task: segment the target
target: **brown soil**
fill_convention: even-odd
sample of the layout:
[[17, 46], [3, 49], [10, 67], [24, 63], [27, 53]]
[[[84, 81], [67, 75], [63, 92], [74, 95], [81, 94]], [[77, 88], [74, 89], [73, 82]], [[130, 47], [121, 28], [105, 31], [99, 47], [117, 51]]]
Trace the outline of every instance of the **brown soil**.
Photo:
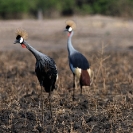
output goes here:
[[[72, 74], [69, 68], [66, 47], [66, 36], [62, 31], [64, 27], [64, 21], [67, 19], [53, 20], [44, 20], [43, 22], [30, 20], [16, 21], [0, 21], [1, 46], [0, 59], [1, 68], [0, 66], [0, 132], [5, 133], [13, 132], [14, 133], [85, 133], [90, 132], [94, 133], [113, 132], [128, 133], [133, 132], [133, 75], [132, 64], [133, 55], [131, 49], [132, 43], [132, 25], [130, 29], [128, 22], [119, 19], [107, 18], [97, 16], [95, 17], [85, 17], [85, 22], [80, 18], [74, 17], [79, 25], [78, 29], [75, 32], [75, 37], [73, 37], [73, 44], [87, 57], [95, 74], [94, 82], [92, 86], [83, 88], [83, 95], [80, 95], [80, 88], [78, 87], [75, 92], [75, 101], [72, 101]], [[11, 44], [15, 41], [14, 29], [18, 27], [24, 27], [29, 33], [29, 37], [28, 42], [37, 49], [53, 58], [57, 65], [59, 75], [59, 79], [57, 83], [57, 89], [52, 94], [52, 108], [53, 116], [51, 119], [49, 110], [48, 93], [42, 92], [44, 105], [42, 115], [42, 110], [41, 91], [40, 86], [34, 71], [35, 63], [35, 59], [31, 53], [26, 49], [22, 49], [20, 45]], [[104, 48], [105, 42], [111, 40], [106, 48]], [[105, 36], [105, 29], [110, 33]], [[127, 29], [131, 32], [124, 33]], [[118, 25], [112, 28], [108, 26]], [[121, 24], [117, 24], [116, 21], [121, 22]], [[122, 26], [126, 24], [126, 28]], [[105, 25], [102, 25], [104, 21]]]

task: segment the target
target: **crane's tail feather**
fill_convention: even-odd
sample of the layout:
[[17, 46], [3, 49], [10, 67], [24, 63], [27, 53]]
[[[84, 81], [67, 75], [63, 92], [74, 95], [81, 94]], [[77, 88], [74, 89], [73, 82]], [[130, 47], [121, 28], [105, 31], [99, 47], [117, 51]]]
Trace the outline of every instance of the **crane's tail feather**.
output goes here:
[[81, 70], [80, 83], [81, 86], [90, 86], [90, 78], [89, 74], [87, 70]]
[[51, 91], [52, 92], [55, 88], [56, 90], [55, 82], [56, 84], [56, 79], [55, 78], [50, 80], [45, 80], [45, 82], [43, 82], [43, 86], [46, 92], [50, 92]]
[[92, 85], [94, 77], [94, 73], [92, 69], [88, 68], [90, 69], [84, 70], [83, 70], [79, 68], [75, 68], [73, 71], [73, 72], [78, 80], [79, 78], [80, 80], [80, 84], [84, 86], [88, 86]]

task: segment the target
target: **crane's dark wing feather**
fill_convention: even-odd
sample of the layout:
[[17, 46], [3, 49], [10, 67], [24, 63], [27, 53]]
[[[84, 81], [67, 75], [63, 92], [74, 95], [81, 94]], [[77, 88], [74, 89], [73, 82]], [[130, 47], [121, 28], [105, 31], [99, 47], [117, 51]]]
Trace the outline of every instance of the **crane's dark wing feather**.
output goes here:
[[74, 68], [78, 68], [77, 67], [82, 69], [85, 70], [89, 68], [89, 64], [87, 60], [82, 54], [77, 51], [71, 55], [69, 59], [70, 63], [71, 64], [72, 64]]
[[46, 92], [50, 92], [50, 88], [52, 92], [55, 87], [55, 85], [57, 74], [57, 72], [56, 65], [53, 59], [47, 56], [47, 59], [46, 57], [41, 59], [42, 60], [40, 60], [36, 62], [36, 66], [35, 71], [41, 86], [42, 86], [44, 87]]

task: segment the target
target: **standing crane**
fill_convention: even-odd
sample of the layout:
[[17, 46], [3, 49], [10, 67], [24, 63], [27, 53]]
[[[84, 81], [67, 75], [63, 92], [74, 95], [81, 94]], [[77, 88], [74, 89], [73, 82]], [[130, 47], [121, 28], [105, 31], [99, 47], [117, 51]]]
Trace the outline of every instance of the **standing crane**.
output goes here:
[[85, 86], [90, 86], [92, 83], [94, 75], [93, 71], [91, 70], [88, 62], [84, 55], [83, 55], [73, 47], [71, 40], [72, 37], [74, 33], [74, 31], [72, 30], [76, 29], [76, 25], [74, 21], [70, 20], [69, 20], [67, 21], [66, 22], [66, 27], [65, 31], [69, 32], [68, 33], [68, 38], [67, 45], [68, 53], [69, 65], [71, 70], [73, 74], [73, 101], [74, 99], [74, 92], [76, 83], [76, 79], [80, 80], [79, 81], [80, 86], [81, 90], [81, 96], [82, 94], [82, 87]]
[[[14, 43], [14, 44], [19, 43], [24, 48], [26, 48], [35, 56], [36, 60], [35, 69], [36, 75], [39, 81], [41, 88], [41, 96], [42, 94], [42, 87], [44, 87], [45, 91], [50, 94], [48, 96], [49, 100], [51, 114], [51, 118], [52, 117], [51, 102], [51, 92], [55, 89], [55, 85], [56, 81], [58, 78], [57, 68], [55, 63], [53, 59], [42, 53], [38, 51], [25, 41], [25, 39], [26, 39], [28, 35], [27, 32], [21, 29], [19, 29], [18, 31], [17, 29], [16, 35], [16, 39]], [[43, 103], [42, 105], [42, 113], [43, 111]]]

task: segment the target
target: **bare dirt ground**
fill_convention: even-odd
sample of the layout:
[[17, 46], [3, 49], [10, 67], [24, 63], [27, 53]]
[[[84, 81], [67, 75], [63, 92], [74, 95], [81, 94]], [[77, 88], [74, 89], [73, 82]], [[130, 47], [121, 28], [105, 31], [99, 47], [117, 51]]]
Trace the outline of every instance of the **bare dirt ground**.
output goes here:
[[[97, 133], [110, 132], [129, 133], [133, 132], [133, 72], [132, 68], [133, 64], [132, 59], [133, 59], [132, 48], [133, 23], [132, 21], [115, 18], [96, 16], [91, 17], [72, 17], [76, 21], [78, 26], [73, 39], [74, 46], [87, 57], [95, 74], [94, 81], [92, 87], [83, 87], [83, 95], [80, 95], [80, 88], [77, 88], [75, 92], [75, 101], [72, 101], [72, 74], [69, 68], [68, 63], [66, 44], [67, 36], [63, 31], [65, 25], [64, 21], [69, 18], [64, 18], [56, 20], [48, 20], [40, 21], [30, 20], [14, 21], [16, 20], [8, 21], [0, 21], [0, 65], [1, 63], [0, 72], [0, 132], [3, 133], [78, 133]], [[34, 71], [35, 64], [35, 60], [32, 54], [26, 49], [22, 49], [20, 45], [14, 44], [15, 36], [14, 32], [17, 27], [23, 27], [29, 34], [28, 42], [38, 50], [48, 55], [54, 59], [58, 67], [59, 79], [57, 83], [58, 88], [52, 93], [52, 106], [53, 118], [50, 118], [49, 103], [47, 98], [48, 94], [43, 91], [43, 100], [44, 104], [43, 115], [41, 107], [42, 105], [40, 93], [41, 92], [39, 84]], [[42, 114], [44, 118], [42, 121]]]

